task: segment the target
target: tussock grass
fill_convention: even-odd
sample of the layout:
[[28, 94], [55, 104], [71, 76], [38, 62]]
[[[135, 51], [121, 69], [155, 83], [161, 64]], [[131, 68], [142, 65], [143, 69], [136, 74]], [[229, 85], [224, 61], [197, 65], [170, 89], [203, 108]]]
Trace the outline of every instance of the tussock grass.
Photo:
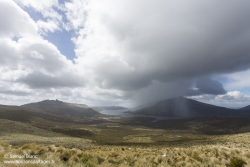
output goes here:
[[242, 167], [246, 165], [246, 163], [242, 158], [232, 157], [230, 160], [230, 166], [233, 167]]
[[[17, 154], [15, 155], [30, 154], [38, 155], [38, 158], [42, 160], [55, 160], [54, 164], [48, 166], [66, 166], [81, 167], [85, 166], [92, 167], [101, 166], [99, 167], [112, 166], [122, 166], [126, 167], [131, 166], [145, 167], [164, 166], [169, 166], [184, 167], [188, 166], [192, 167], [209, 166], [219, 166], [242, 167], [250, 164], [250, 158], [249, 160], [250, 150], [247, 148], [232, 147], [236, 145], [227, 146], [230, 144], [222, 145], [221, 144], [215, 145], [205, 145], [186, 147], [136, 147], [106, 146], [101, 146], [93, 148], [77, 149], [79, 148], [66, 148], [61, 146], [37, 144], [33, 143], [27, 144], [17, 147], [1, 142], [0, 145], [0, 166], [4, 167], [9, 165], [3, 164], [4, 155]], [[35, 166], [43, 166], [41, 165], [32, 165]]]
[[2, 119], [0, 122], [0, 154], [0, 166], [19, 167], [40, 166], [44, 165], [8, 165], [3, 163], [5, 155], [15, 154], [20, 155], [25, 154], [38, 155], [39, 159], [44, 160], [53, 160], [56, 164], [45, 165], [47, 167], [67, 166], [71, 167], [85, 167], [98, 166], [103, 167], [118, 166], [125, 167], [129, 166], [150, 167], [158, 166], [195, 167], [221, 166], [228, 167], [235, 165], [250, 166], [250, 133], [234, 134], [223, 133], [207, 135], [206, 130], [199, 132], [199, 126], [194, 127], [192, 123], [192, 130], [181, 127], [176, 129], [164, 125], [171, 125], [171, 121], [157, 123], [155, 125], [149, 128], [145, 126], [148, 122], [142, 122], [146, 120], [131, 121], [126, 119], [121, 120], [117, 119], [107, 121], [98, 125], [92, 121], [76, 124], [53, 122], [35, 119], [30, 123], [22, 123]]

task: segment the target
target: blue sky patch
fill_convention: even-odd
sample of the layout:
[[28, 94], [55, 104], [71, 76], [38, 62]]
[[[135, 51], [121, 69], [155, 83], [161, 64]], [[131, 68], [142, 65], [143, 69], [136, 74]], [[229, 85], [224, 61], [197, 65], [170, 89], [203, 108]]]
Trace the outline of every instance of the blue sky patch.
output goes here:
[[75, 46], [71, 39], [74, 35], [75, 35], [73, 31], [69, 31], [63, 30], [61, 31], [52, 33], [50, 32], [46, 34], [48, 35], [43, 38], [49, 41], [56, 46], [57, 46], [58, 50], [69, 59], [72, 60], [75, 58], [75, 54], [74, 50]]

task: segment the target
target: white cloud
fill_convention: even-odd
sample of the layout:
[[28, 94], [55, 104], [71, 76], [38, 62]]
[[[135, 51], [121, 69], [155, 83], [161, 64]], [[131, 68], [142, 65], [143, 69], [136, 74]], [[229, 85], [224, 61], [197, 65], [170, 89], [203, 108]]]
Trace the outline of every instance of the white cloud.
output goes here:
[[65, 28], [68, 30], [78, 30], [78, 29], [83, 27], [85, 22], [87, 18], [87, 14], [88, 2], [89, 4], [88, 0], [83, 0], [85, 1], [79, 0], [73, 0], [69, 2], [65, 2], [65, 4], [63, 10], [65, 13], [66, 17], [68, 21], [65, 25]]
[[1, 77], [3, 79], [11, 81], [21, 82], [35, 88], [44, 87], [56, 87], [65, 86], [63, 87], [79, 86], [83, 85], [85, 81], [82, 77], [78, 75], [74, 68], [73, 63], [60, 53], [55, 46], [48, 42], [40, 38], [19, 38], [18, 42], [12, 41], [9, 39], [3, 39], [0, 43], [0, 48], [2, 48], [5, 54], [0, 56], [4, 60], [1, 63], [0, 71], [3, 73]]
[[44, 0], [40, 1], [28, 0], [13, 0], [21, 6], [24, 7], [30, 8], [42, 14], [44, 20], [38, 20], [37, 23], [39, 30], [40, 34], [45, 35], [46, 35], [47, 32], [51, 32], [60, 31], [61, 29], [60, 27], [62, 23], [62, 20], [63, 16], [58, 13], [57, 10], [61, 10], [61, 6], [58, 2], [57, 0]]
[[58, 2], [58, 0], [44, 0], [40, 1], [28, 0], [13, 0], [21, 6], [24, 7], [28, 7], [33, 9], [42, 14], [44, 18], [47, 18], [55, 20], [61, 20], [62, 18], [62, 16], [53, 8], [60, 8], [60, 6]]
[[216, 98], [218, 98], [222, 100], [229, 101], [233, 101], [242, 102], [246, 100], [248, 101], [250, 100], [250, 96], [245, 95], [242, 93], [238, 91], [232, 91], [230, 92], [229, 92], [225, 95], [220, 95]]
[[[4, 1], [0, 1], [0, 12], [6, 12], [1, 14], [0, 19], [1, 22], [0, 27], [0, 48], [1, 52], [0, 57], [0, 87], [1, 89], [0, 94], [1, 103], [9, 104], [13, 102], [12, 104], [21, 104], [25, 101], [31, 101], [36, 98], [43, 99], [47, 96], [52, 97], [53, 92], [47, 92], [47, 89], [62, 87], [79, 87], [85, 84], [86, 80], [76, 72], [75, 68], [72, 62], [63, 55], [60, 52], [54, 45], [40, 36], [37, 23], [31, 19], [29, 15], [15, 3], [11, 1]], [[59, 93], [56, 93], [55, 97], [59, 97]], [[48, 30], [48, 25], [44, 25]]]
[[3, 52], [0, 56], [3, 61], [1, 63], [3, 68], [4, 67], [10, 67], [8, 68], [17, 67], [25, 67], [28, 69], [33, 69], [42, 70], [48, 73], [53, 74], [59, 73], [63, 71], [65, 71], [72, 66], [72, 62], [68, 60], [67, 60], [65, 56], [61, 55], [57, 48], [52, 44], [45, 40], [39, 37], [36, 38], [32, 37], [33, 38], [27, 37], [28, 38], [23, 37], [25, 38], [21, 38], [16, 42], [8, 38], [2, 38], [0, 44], [0, 48], [1, 48]]
[[[6, 87], [7, 82], [12, 84], [16, 83], [22, 86], [25, 91], [36, 90], [38, 95], [42, 98], [47, 97], [59, 97], [70, 100], [76, 100], [84, 99], [88, 101], [109, 102], [115, 102], [119, 103], [130, 100], [143, 101], [158, 100], [184, 94], [192, 84], [194, 79], [200, 77], [206, 77], [215, 74], [229, 73], [246, 69], [250, 67], [249, 47], [250, 39], [250, 23], [245, 21], [250, 14], [249, 1], [241, 3], [234, 1], [203, 1], [193, 0], [186, 2], [160, 0], [156, 2], [141, 0], [131, 1], [123, 0], [119, 1], [105, 0], [86, 1], [74, 0], [60, 4], [55, 0], [36, 1], [32, 0], [15, 0], [22, 8], [12, 1], [2, 0], [0, 7], [0, 19], [1, 23], [0, 28], [0, 45], [1, 55], [0, 78]], [[42, 38], [50, 32], [60, 31], [64, 29], [74, 31], [77, 36], [74, 39], [76, 57], [73, 63], [65, 58], [55, 46]], [[229, 102], [232, 97], [237, 101], [236, 95], [227, 94], [223, 96], [211, 96], [205, 95], [201, 97], [223, 103]], [[29, 8], [41, 14], [43, 18], [35, 22], [30, 17], [24, 10], [25, 8]], [[1, 94], [11, 94], [14, 90], [8, 91], [7, 86], [5, 91]], [[62, 91], [62, 87], [74, 89], [71, 91]], [[236, 81], [242, 79], [230, 77]]]
[[227, 79], [228, 81], [228, 82], [224, 84], [227, 89], [242, 89], [246, 88], [250, 89], [250, 78], [247, 76], [250, 76], [250, 70], [245, 70], [247, 71], [236, 72], [225, 75], [221, 75], [222, 77]]
[[16, 37], [29, 36], [37, 36], [37, 30], [38, 30], [37, 26], [33, 20], [29, 17], [29, 15], [25, 12], [17, 5], [12, 1], [8, 0], [1, 0], [0, 3], [0, 21], [1, 25], [0, 30], [0, 37], [13, 37], [18, 36]]
[[58, 4], [58, 0], [44, 0], [40, 1], [28, 0], [13, 0], [16, 2], [19, 4], [20, 4], [27, 7], [31, 7], [39, 11], [43, 11], [44, 9], [51, 8], [53, 6], [57, 6]]
[[61, 31], [62, 29], [58, 26], [56, 22], [52, 20], [49, 20], [45, 22], [46, 21], [39, 20], [38, 22], [37, 20], [37, 25], [39, 29], [40, 34], [45, 35], [46, 35], [47, 32], [52, 32], [52, 33], [56, 31]]
[[236, 91], [230, 91], [228, 92], [224, 95], [203, 95], [190, 97], [190, 98], [207, 103], [216, 105], [220, 106], [231, 107], [243, 107], [249, 105], [250, 105], [250, 96], [243, 93], [235, 90]]

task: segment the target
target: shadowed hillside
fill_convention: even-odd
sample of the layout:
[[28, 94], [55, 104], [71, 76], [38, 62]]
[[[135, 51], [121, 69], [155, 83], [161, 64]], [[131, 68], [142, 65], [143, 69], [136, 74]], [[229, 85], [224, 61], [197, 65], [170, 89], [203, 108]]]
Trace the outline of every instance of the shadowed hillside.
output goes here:
[[[211, 140], [209, 135], [223, 135], [239, 133], [249, 132], [250, 128], [249, 122], [250, 117], [208, 117], [198, 118], [176, 119], [160, 120], [156, 122], [154, 118], [146, 117], [135, 117], [115, 118], [103, 119], [103, 117], [89, 117], [83, 118], [35, 109], [25, 107], [0, 105], [0, 118], [2, 123], [2, 127], [10, 127], [3, 131], [0, 140], [8, 141], [13, 144], [24, 143], [29, 137], [29, 141], [35, 140], [33, 141], [41, 142], [46, 139], [40, 138], [44, 136], [47, 137], [49, 133], [60, 138], [60, 135], [68, 137], [77, 138], [87, 140], [99, 145], [130, 145], [141, 145], [145, 146], [152, 145], [162, 145], [169, 146], [178, 145], [197, 144], [197, 142], [204, 143], [213, 143], [218, 141], [216, 140]], [[59, 139], [55, 139], [51, 140], [47, 138], [48, 142], [57, 143]], [[69, 142], [63, 144], [71, 145], [80, 144], [78, 143], [67, 141]], [[14, 123], [11, 121], [17, 121]]]
[[242, 108], [238, 109], [241, 110], [249, 110], [250, 112], [250, 105], [246, 106]]
[[173, 117], [195, 117], [226, 116], [250, 116], [250, 111], [244, 110], [238, 110], [215, 106], [213, 105], [207, 104], [193, 100], [182, 97], [176, 97], [178, 98], [174, 98], [161, 101], [152, 106], [132, 112], [132, 113], [150, 116], [154, 116]]
[[44, 100], [44, 101], [22, 105], [24, 107], [30, 108], [39, 109], [46, 111], [51, 111], [49, 112], [60, 114], [69, 115], [77, 117], [92, 117], [100, 115], [99, 113], [86, 105], [81, 104], [77, 104], [67, 103], [57, 100]]

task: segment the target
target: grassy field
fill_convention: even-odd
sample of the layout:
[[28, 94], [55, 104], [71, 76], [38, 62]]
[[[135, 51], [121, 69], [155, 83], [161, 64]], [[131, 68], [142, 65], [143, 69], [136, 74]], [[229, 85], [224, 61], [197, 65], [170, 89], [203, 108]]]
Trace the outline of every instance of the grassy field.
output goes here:
[[[129, 166], [148, 167], [159, 166], [194, 167], [200, 167], [202, 166], [207, 167], [214, 166], [237, 167], [250, 164], [250, 150], [249, 145], [250, 137], [250, 133], [243, 134], [224, 136], [220, 136], [220, 142], [216, 144], [207, 144], [188, 146], [162, 147], [156, 146], [152, 147], [148, 146], [134, 146], [130, 147], [126, 146], [97, 146], [79, 149], [80, 148], [66, 148], [61, 146], [49, 145], [41, 145], [33, 143], [20, 146], [12, 146], [6, 143], [0, 143], [0, 166], [16, 166], [7, 164], [6, 161], [12, 161], [17, 158], [9, 158], [14, 155], [37, 155], [36, 161], [37, 159], [50, 162], [50, 164], [44, 165], [53, 167], [55, 166], [92, 167], [99, 166], [103, 167], [118, 166]], [[18, 166], [24, 167], [28, 166], [45, 166], [41, 164], [35, 165], [23, 165], [19, 164]], [[23, 158], [26, 160], [31, 160], [28, 158]]]
[[[53, 167], [62, 166], [89, 166], [143, 166], [147, 167], [154, 166], [202, 166], [211, 167], [216, 166], [233, 167], [250, 166], [250, 118], [245, 117], [220, 117], [164, 120], [156, 122], [154, 119], [145, 117], [125, 118], [117, 119], [113, 118], [105, 119], [102, 117], [96, 117], [85, 119], [52, 114], [31, 109], [27, 110], [21, 110], [17, 107], [9, 107], [3, 106], [0, 112], [0, 166], [6, 166], [10, 167], [49, 166]], [[13, 155], [37, 155], [37, 160], [49, 161], [54, 163], [44, 165], [18, 164], [7, 164], [3, 161], [10, 160], [35, 160], [27, 158], [10, 158]], [[27, 117], [24, 113], [28, 113]]]
[[[12, 167], [47, 166], [55, 167], [60, 166], [85, 167], [98, 166], [139, 166], [143, 167], [164, 166], [188, 166], [193, 167], [208, 166], [223, 166], [227, 167], [250, 166], [250, 133], [228, 134], [212, 135], [204, 134], [200, 134], [199, 131], [194, 131], [194, 125], [190, 124], [192, 128], [188, 129], [176, 128], [175, 130], [170, 127], [166, 128], [151, 128], [144, 126], [135, 125], [141, 122], [147, 123], [147, 119], [141, 119], [137, 118], [131, 126], [122, 125], [128, 120], [113, 119], [97, 124], [92, 124], [95, 120], [79, 124], [64, 123], [44, 122], [47, 128], [40, 128], [33, 125], [39, 126], [39, 120], [34, 123], [30, 124], [1, 119], [0, 122], [1, 135], [0, 140], [0, 166]], [[46, 165], [40, 164], [7, 164], [3, 162], [15, 160], [42, 160], [51, 163]], [[37, 159], [21, 158], [10, 158], [11, 155], [37, 155]]]

